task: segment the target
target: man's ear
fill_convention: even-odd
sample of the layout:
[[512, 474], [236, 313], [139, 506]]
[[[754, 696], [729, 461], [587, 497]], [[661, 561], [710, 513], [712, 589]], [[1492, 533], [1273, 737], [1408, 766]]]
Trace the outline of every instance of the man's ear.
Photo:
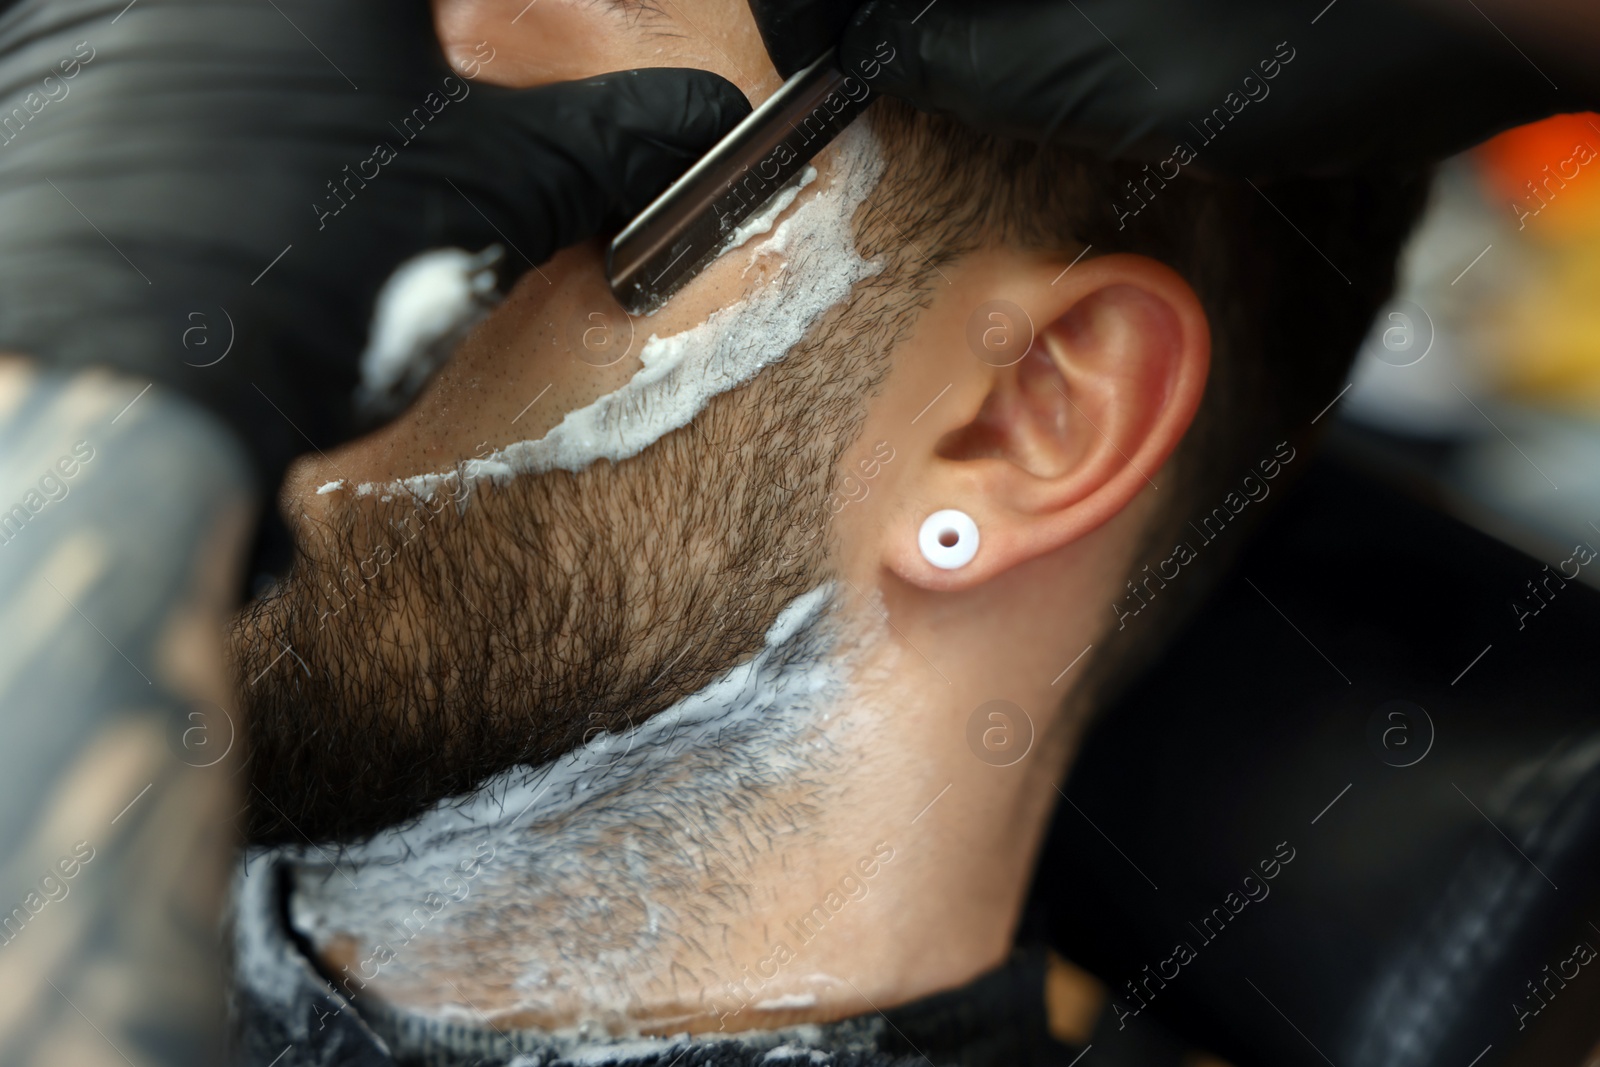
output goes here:
[[[949, 391], [917, 419], [895, 519], [883, 548], [885, 565], [911, 584], [934, 590], [963, 590], [1083, 538], [1122, 511], [1141, 493], [1174, 493], [1156, 477], [1193, 420], [1204, 390], [1211, 352], [1207, 319], [1194, 291], [1180, 275], [1147, 256], [1116, 254], [1078, 261], [1063, 272], [1063, 263], [997, 253], [975, 255], [955, 268], [950, 289], [940, 293], [910, 340], [918, 387], [949, 379]], [[926, 516], [943, 509], [963, 510], [978, 524], [979, 548], [971, 562], [953, 571], [934, 567], [918, 549], [918, 531]]]

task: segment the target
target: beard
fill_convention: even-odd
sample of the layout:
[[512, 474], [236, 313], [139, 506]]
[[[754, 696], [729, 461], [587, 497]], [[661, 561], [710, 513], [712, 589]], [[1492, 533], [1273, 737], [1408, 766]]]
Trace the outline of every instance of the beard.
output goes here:
[[[243, 709], [249, 780], [246, 833], [251, 844], [347, 843], [400, 824], [510, 768], [553, 761], [601, 732], [625, 731], [697, 690], [759, 650], [784, 605], [828, 579], [830, 488], [889, 366], [886, 359], [932, 297], [917, 254], [892, 227], [864, 226], [853, 238], [882, 272], [837, 247], [837, 230], [821, 225], [790, 240], [791, 273], [764, 283], [778, 299], [752, 302], [740, 315], [767, 308], [722, 341], [738, 346], [773, 335], [813, 300], [819, 279], [856, 278], [845, 297], [811, 322], [804, 338], [743, 385], [713, 397], [692, 421], [621, 462], [598, 461], [580, 471], [520, 475], [501, 485], [475, 483], [459, 508], [440, 492], [433, 499], [345, 497], [329, 519], [297, 529], [297, 560], [277, 589], [242, 612], [231, 633], [231, 657]], [[881, 167], [875, 142], [861, 133], [853, 143], [842, 210], [852, 212]]]
[[597, 462], [582, 471], [523, 475], [502, 484], [449, 482], [426, 501], [397, 490], [394, 500], [349, 496], [324, 521], [298, 523], [296, 560], [281, 583], [238, 615], [230, 636], [231, 658], [244, 715], [249, 784], [246, 837], [256, 845], [353, 842], [399, 824], [509, 768], [554, 760], [602, 731], [625, 731], [698, 689], [762, 647], [765, 633], [786, 603], [826, 579], [825, 506], [832, 472], [859, 416], [860, 379], [830, 383], [842, 395], [821, 401], [803, 358], [769, 368], [744, 387], [714, 398], [696, 420], [621, 463]]

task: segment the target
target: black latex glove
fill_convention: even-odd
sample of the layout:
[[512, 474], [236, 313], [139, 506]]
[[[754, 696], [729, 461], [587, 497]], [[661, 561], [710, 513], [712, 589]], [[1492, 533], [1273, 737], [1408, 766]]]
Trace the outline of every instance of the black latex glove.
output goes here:
[[559, 249], [626, 220], [749, 110], [732, 83], [701, 70], [646, 69], [518, 92], [490, 85], [495, 49], [485, 43], [463, 73], [446, 66], [425, 0], [58, 0], [20, 0], [0, 7], [0, 196], [0, 351], [20, 352], [65, 369], [104, 364], [196, 397], [241, 434], [270, 486], [293, 454], [332, 445], [356, 433], [351, 397], [377, 291], [399, 262], [426, 248], [504, 246], [502, 285]]
[[[1340, 0], [1332, 5], [1233, 0], [871, 0], [847, 17], [840, 0], [749, 0], [774, 61], [786, 74], [839, 40], [841, 65], [849, 72], [879, 68], [874, 88], [995, 134], [1074, 145], [1114, 157], [1164, 161], [1180, 143], [1192, 147], [1195, 165], [1216, 171], [1251, 174], [1328, 173], [1373, 163], [1390, 164], [1436, 160], [1517, 123], [1584, 106], [1570, 85], [1558, 91], [1537, 68], [1468, 7], [1456, 21], [1395, 0]], [[884, 41], [896, 53], [893, 62], [874, 64]], [[1215, 108], [1223, 113], [1203, 128]]]

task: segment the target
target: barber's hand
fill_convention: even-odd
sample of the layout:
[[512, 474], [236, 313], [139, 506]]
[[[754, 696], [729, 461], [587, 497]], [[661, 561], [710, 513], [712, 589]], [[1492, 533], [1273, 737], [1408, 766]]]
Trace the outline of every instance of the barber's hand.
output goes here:
[[1423, 5], [1383, 0], [1339, 0], [1327, 7], [1262, 0], [871, 0], [849, 16], [847, 0], [750, 0], [774, 60], [787, 73], [838, 40], [841, 64], [846, 71], [875, 71], [874, 88], [994, 134], [1078, 146], [1112, 157], [1165, 161], [1186, 143], [1203, 169], [1242, 174], [1327, 173], [1365, 165], [1416, 162], [1440, 158], [1517, 123], [1582, 106], [1573, 94], [1559, 92], [1535, 66], [1468, 7], [1462, 21], [1437, 17]]
[[196, 398], [240, 433], [269, 487], [293, 454], [338, 443], [357, 432], [350, 402], [377, 292], [397, 264], [426, 248], [502, 246], [501, 286], [562, 247], [624, 222], [749, 110], [735, 86], [708, 71], [645, 69], [517, 92], [491, 85], [495, 48], [486, 42], [457, 70], [447, 65], [423, 0], [21, 0], [0, 7], [0, 233], [0, 347], [68, 371], [101, 364]]

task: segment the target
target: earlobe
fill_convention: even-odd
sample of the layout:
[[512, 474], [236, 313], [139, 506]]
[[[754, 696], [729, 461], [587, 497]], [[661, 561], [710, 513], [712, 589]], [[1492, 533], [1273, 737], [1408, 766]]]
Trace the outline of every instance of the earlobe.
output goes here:
[[[1023, 357], [1002, 366], [976, 355], [948, 329], [919, 330], [919, 356], [937, 359], [955, 378], [952, 401], [942, 405], [909, 489], [920, 500], [886, 544], [885, 563], [902, 578], [929, 589], [964, 589], [1072, 543], [1103, 527], [1142, 494], [1161, 492], [1158, 474], [1194, 418], [1209, 368], [1209, 329], [1197, 297], [1182, 276], [1146, 256], [1114, 255], [1083, 261], [1058, 284], [1060, 266], [1043, 263], [955, 283], [992, 304], [999, 298], [1012, 302], [1030, 318], [1031, 343]], [[958, 567], [947, 567], [927, 553], [921, 525], [944, 508], [974, 516], [983, 533], [974, 553]]]

